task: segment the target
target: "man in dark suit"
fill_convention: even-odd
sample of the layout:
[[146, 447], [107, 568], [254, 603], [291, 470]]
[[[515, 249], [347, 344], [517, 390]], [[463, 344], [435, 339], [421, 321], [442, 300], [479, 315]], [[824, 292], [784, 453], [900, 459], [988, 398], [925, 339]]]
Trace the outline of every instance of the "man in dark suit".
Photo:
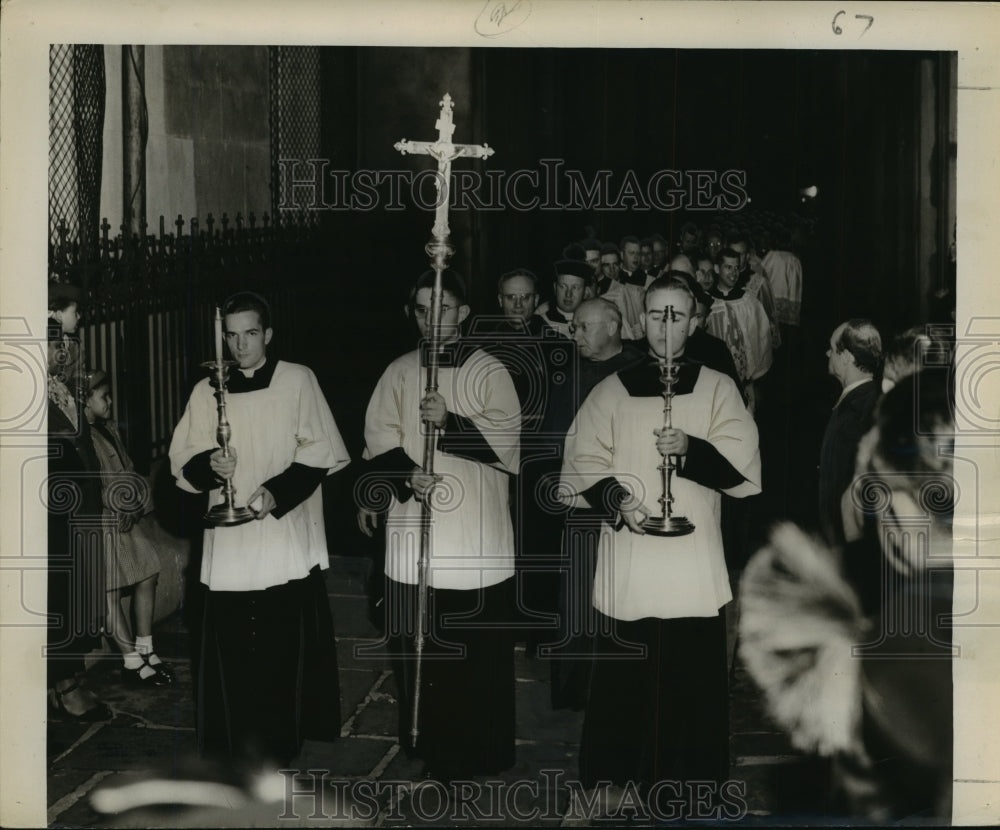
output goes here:
[[873, 423], [873, 413], [880, 394], [880, 386], [873, 381], [880, 370], [882, 358], [881, 340], [877, 329], [869, 320], [856, 318], [839, 325], [831, 335], [828, 352], [828, 370], [841, 384], [842, 392], [832, 412], [825, 431], [821, 448], [819, 471], [819, 510], [821, 531], [829, 544], [841, 547], [845, 541], [840, 499], [853, 480], [858, 443]]

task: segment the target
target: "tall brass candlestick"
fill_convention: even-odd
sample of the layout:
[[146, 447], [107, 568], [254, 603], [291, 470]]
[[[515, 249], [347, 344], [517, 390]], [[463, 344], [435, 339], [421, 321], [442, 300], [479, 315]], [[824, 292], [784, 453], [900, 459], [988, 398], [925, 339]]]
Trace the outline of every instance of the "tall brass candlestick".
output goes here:
[[[695, 526], [685, 517], [673, 515], [672, 477], [676, 467], [673, 455], [662, 456], [658, 469], [661, 475], [661, 495], [658, 501], [661, 506], [660, 516], [649, 516], [642, 524], [643, 529], [650, 535], [667, 537], [688, 535], [695, 530]], [[671, 347], [671, 336], [674, 319], [674, 307], [669, 305], [664, 308], [665, 347], [664, 356], [660, 361], [661, 379], [664, 385], [664, 429], [672, 429], [672, 401], [678, 367], [673, 359]]]
[[[230, 367], [236, 365], [235, 361], [223, 361], [220, 354], [215, 361], [210, 361], [200, 364], [212, 371], [213, 375], [218, 414], [217, 440], [223, 451], [223, 457], [230, 457], [230, 449], [231, 427], [228, 421], [226, 410], [226, 397], [228, 376]], [[223, 501], [209, 509], [204, 518], [207, 524], [214, 527], [236, 526], [250, 521], [256, 518], [254, 512], [247, 507], [235, 507], [235, 488], [232, 482], [232, 475], [225, 479], [222, 489]]]

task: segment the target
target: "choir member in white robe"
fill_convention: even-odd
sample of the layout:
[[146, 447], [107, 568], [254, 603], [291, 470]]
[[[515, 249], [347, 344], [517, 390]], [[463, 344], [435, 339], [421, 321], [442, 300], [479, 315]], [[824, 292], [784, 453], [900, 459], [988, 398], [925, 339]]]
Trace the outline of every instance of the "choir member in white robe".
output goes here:
[[[400, 702], [399, 742], [409, 748], [414, 668], [413, 634], [415, 627], [422, 502], [430, 500], [432, 520], [428, 570], [429, 632], [424, 650], [416, 755], [425, 759], [425, 773], [441, 781], [479, 773], [492, 775], [514, 764], [514, 713], [513, 620], [515, 552], [509, 504], [509, 476], [518, 471], [521, 416], [517, 393], [507, 370], [497, 358], [460, 338], [460, 323], [470, 314], [462, 281], [448, 270], [443, 277], [442, 349], [437, 393], [426, 394], [427, 343], [390, 363], [376, 386], [365, 417], [365, 457], [371, 460], [358, 488], [361, 530], [368, 534], [385, 514], [387, 631], [397, 674]], [[409, 307], [424, 338], [430, 333], [428, 320], [434, 275], [429, 271], [419, 279]], [[432, 477], [422, 471], [425, 429], [436, 429]], [[387, 500], [383, 505], [370, 501], [377, 491]]]
[[793, 253], [786, 250], [772, 249], [763, 257], [761, 264], [770, 286], [774, 300], [775, 318], [781, 326], [799, 326], [800, 320], [802, 289], [802, 265], [800, 259]]
[[645, 291], [643, 287], [635, 284], [627, 284], [620, 282], [613, 282], [606, 292], [601, 296], [616, 305], [623, 317], [622, 330], [622, 338], [626, 340], [641, 340], [643, 336], [641, 324], [641, 319], [643, 312], [643, 300]]
[[[569, 432], [565, 448], [562, 485], [569, 497], [606, 513], [592, 599], [600, 622], [599, 644], [583, 731], [580, 761], [581, 782], [590, 788], [602, 781], [645, 788], [649, 799], [670, 798], [657, 781], [724, 781], [728, 773], [728, 701], [724, 605], [732, 599], [720, 529], [721, 493], [740, 498], [760, 492], [760, 463], [757, 428], [731, 378], [697, 363], [681, 363], [673, 400], [672, 429], [664, 428], [663, 395], [659, 357], [667, 352], [664, 308], [673, 306], [670, 351], [679, 360], [696, 323], [694, 298], [685, 283], [668, 277], [650, 284], [643, 318], [650, 347], [650, 359], [601, 381], [584, 401]], [[655, 511], [661, 491], [660, 459], [665, 454], [680, 456], [672, 487], [675, 513], [685, 515], [696, 527], [691, 535], [665, 538], [644, 533], [640, 522]]]
[[770, 283], [764, 270], [761, 259], [751, 245], [751, 238], [740, 232], [728, 236], [727, 250], [735, 252], [739, 259], [739, 276], [735, 286], [757, 299], [763, 307], [771, 326], [772, 349], [776, 350], [781, 346], [782, 340], [777, 318], [775, 301]]
[[210, 505], [222, 502], [221, 481], [231, 472], [238, 506], [249, 504], [258, 518], [238, 526], [209, 528], [205, 531], [200, 579], [207, 588], [198, 674], [198, 738], [203, 755], [286, 764], [299, 753], [304, 737], [333, 741], [339, 736], [340, 723], [338, 674], [331, 613], [322, 571], [329, 567], [320, 483], [324, 477], [349, 464], [349, 456], [314, 373], [307, 367], [267, 357], [266, 348], [271, 339], [270, 310], [263, 298], [245, 291], [230, 298], [223, 307], [227, 344], [238, 365], [231, 368], [226, 405], [235, 459], [223, 459], [217, 443], [217, 403], [208, 377], [196, 384], [169, 446], [171, 470], [182, 490], [210, 493]]
[[720, 254], [716, 286], [709, 292], [715, 299], [706, 321], [706, 328], [709, 333], [725, 342], [731, 353], [743, 386], [743, 392], [751, 412], [755, 412], [755, 393], [754, 382], [764, 376], [771, 367], [773, 360], [773, 346], [770, 321], [761, 303], [744, 289], [737, 286], [738, 255], [729, 249], [724, 249]]

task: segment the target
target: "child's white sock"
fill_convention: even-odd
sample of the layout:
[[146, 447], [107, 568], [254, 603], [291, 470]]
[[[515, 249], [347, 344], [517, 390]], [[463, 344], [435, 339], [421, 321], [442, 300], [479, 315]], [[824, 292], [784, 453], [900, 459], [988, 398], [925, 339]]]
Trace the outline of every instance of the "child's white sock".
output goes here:
[[139, 668], [145, 664], [141, 656], [137, 651], [134, 651], [123, 655], [123, 659], [125, 668], [133, 670]]
[[153, 649], [153, 639], [151, 635], [146, 636], [136, 636], [136, 649], [140, 654], [146, 658], [150, 665], [156, 665], [162, 662]]

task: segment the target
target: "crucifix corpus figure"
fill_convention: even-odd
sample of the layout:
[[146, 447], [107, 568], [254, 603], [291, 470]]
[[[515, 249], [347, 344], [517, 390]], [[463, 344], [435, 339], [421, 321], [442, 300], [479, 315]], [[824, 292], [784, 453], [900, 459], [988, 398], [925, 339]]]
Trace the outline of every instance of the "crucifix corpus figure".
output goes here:
[[[437, 141], [431, 142], [401, 140], [394, 145], [395, 149], [404, 155], [411, 154], [420, 154], [429, 155], [438, 161], [438, 176], [436, 182], [438, 197], [436, 204], [435, 222], [432, 231], [434, 242], [446, 243], [450, 230], [448, 223], [448, 212], [449, 208], [451, 163], [455, 158], [466, 157], [487, 159], [495, 152], [488, 144], [477, 145], [455, 144], [451, 142], [455, 127], [452, 116], [454, 105], [450, 94], [446, 93], [440, 103], [440, 114], [435, 126], [439, 132]], [[441, 262], [441, 268], [446, 267], [446, 262]]]

